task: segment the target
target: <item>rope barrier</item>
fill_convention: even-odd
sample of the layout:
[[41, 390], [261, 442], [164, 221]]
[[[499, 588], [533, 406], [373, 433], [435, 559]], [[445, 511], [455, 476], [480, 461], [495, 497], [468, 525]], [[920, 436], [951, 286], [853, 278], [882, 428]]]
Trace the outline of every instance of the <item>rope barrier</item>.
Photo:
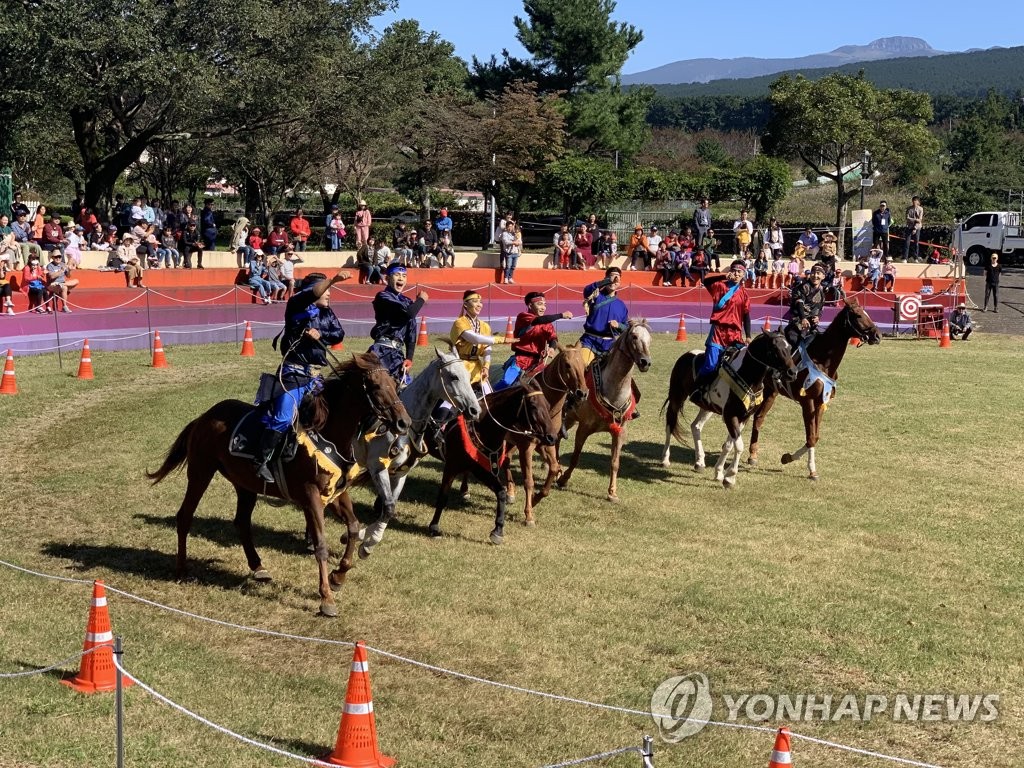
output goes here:
[[14, 673], [0, 673], [0, 679], [10, 679], [44, 674], [56, 669], [63, 667], [69, 663], [83, 657], [100, 649], [108, 647], [113, 648], [113, 643], [102, 643], [85, 650], [80, 651], [60, 661], [43, 668]]
[[[556, 701], [575, 704], [601, 710], [643, 717], [655, 717], [654, 713], [649, 710], [640, 710], [560, 695], [500, 682], [444, 668], [367, 645], [366, 649], [387, 658], [445, 676]], [[174, 614], [225, 627], [267, 636], [345, 647], [354, 647], [354, 642], [297, 635], [232, 623], [171, 607], [105, 584], [106, 591]], [[936, 765], [883, 754], [792, 732], [792, 737], [832, 748], [921, 768], [941, 768]], [[26, 574], [52, 580], [91, 586], [93, 581], [63, 577], [32, 570], [0, 559], [0, 565]], [[775, 729], [768, 727], [718, 721], [690, 719], [695, 723], [705, 725], [775, 734]]]
[[577, 759], [544, 766], [543, 768], [566, 768], [569, 766], [579, 765], [595, 761], [607, 759], [618, 755], [632, 753], [638, 753], [643, 754], [642, 750], [637, 747], [625, 747], [622, 748]]
[[96, 312], [117, 310], [134, 303], [140, 299], [144, 299], [147, 291], [137, 294], [127, 301], [121, 304], [108, 307], [97, 308], [95, 307], [88, 307], [75, 303], [70, 300], [73, 295], [73, 291], [68, 291], [68, 299], [64, 302], [75, 309], [90, 312]]
[[239, 290], [239, 286], [233, 286], [231, 289], [222, 294], [208, 299], [194, 300], [179, 299], [173, 296], [151, 289], [146, 289], [152, 294], [169, 300], [177, 303], [188, 304], [194, 304], [211, 303], [234, 293]]

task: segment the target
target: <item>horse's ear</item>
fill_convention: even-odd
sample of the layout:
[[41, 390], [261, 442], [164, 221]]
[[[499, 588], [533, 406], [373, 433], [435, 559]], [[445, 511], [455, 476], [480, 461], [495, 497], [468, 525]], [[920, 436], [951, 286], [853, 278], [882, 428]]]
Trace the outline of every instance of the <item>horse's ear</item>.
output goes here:
[[444, 345], [448, 347], [452, 352], [455, 348], [454, 345], [449, 337], [441, 336], [436, 336], [435, 338], [436, 342]]

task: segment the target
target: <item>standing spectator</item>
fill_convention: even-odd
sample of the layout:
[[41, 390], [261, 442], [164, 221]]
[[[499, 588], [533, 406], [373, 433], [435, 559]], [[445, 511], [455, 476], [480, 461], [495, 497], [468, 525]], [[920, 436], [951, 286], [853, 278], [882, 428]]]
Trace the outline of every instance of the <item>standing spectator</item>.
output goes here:
[[116, 194], [112, 211], [116, 225], [118, 226], [119, 230], [128, 230], [131, 226], [131, 203], [125, 201], [124, 195]]
[[86, 233], [91, 233], [98, 222], [98, 219], [92, 209], [84, 206], [79, 213], [79, 222]]
[[84, 191], [80, 189], [76, 189], [75, 197], [71, 203], [70, 210], [73, 223], [79, 224], [80, 223], [84, 225], [81, 219], [81, 213], [85, 208]]
[[197, 260], [197, 269], [204, 269], [202, 262], [205, 244], [197, 229], [197, 224], [195, 220], [190, 220], [182, 237], [182, 242], [181, 253], [183, 260], [185, 269], [192, 269], [192, 257], [195, 253]]
[[327, 221], [327, 234], [329, 246], [329, 250], [333, 252], [341, 251], [347, 234], [345, 226], [337, 206], [333, 206], [332, 212]]
[[195, 220], [194, 208], [191, 203], [187, 203], [177, 212], [176, 229], [179, 233], [184, 234], [190, 222]]
[[301, 252], [305, 252], [307, 242], [311, 234], [311, 229], [308, 219], [306, 219], [302, 208], [297, 208], [289, 224], [289, 228], [291, 232], [296, 251]]
[[811, 259], [816, 259], [819, 252], [819, 239], [810, 226], [807, 226], [798, 239], [798, 244], [803, 246], [804, 254]]
[[44, 228], [48, 222], [47, 213], [47, 209], [45, 205], [39, 205], [32, 219], [31, 229], [33, 242], [42, 244]]
[[634, 228], [634, 232], [631, 237], [628, 248], [628, 253], [630, 260], [629, 271], [636, 271], [636, 263], [637, 257], [641, 259], [642, 267], [645, 271], [650, 268], [650, 259], [651, 257], [648, 238], [644, 234], [643, 227], [639, 224]]
[[435, 228], [438, 233], [439, 239], [443, 239], [446, 235], [451, 243], [452, 237], [453, 223], [448, 214], [448, 208], [441, 208], [439, 212], [439, 216], [436, 222]]
[[915, 247], [913, 261], [920, 262], [920, 237], [923, 224], [924, 211], [918, 196], [913, 196], [911, 205], [906, 209], [906, 224], [904, 232], [904, 238], [903, 263], [907, 263], [909, 258], [911, 241], [913, 240]]
[[29, 310], [39, 313], [51, 313], [49, 302], [44, 303], [46, 296], [46, 271], [40, 264], [40, 258], [38, 254], [33, 254], [27, 261], [22, 273], [21, 290], [27, 294]]
[[596, 214], [590, 214], [586, 226], [587, 231], [592, 235], [592, 239], [596, 241], [600, 233], [600, 228], [597, 219]]
[[157, 232], [162, 232], [165, 225], [166, 225], [167, 215], [164, 209], [162, 200], [153, 200], [151, 206], [154, 212], [154, 222]]
[[16, 221], [19, 215], [23, 213], [27, 220], [30, 212], [27, 206], [23, 201], [21, 192], [15, 192], [13, 196], [13, 200], [11, 204], [11, 216], [12, 220]]
[[998, 253], [994, 252], [991, 254], [989, 263], [985, 267], [985, 294], [983, 312], [987, 311], [990, 296], [993, 303], [993, 312], [998, 313], [998, 292], [1001, 269], [998, 259]]
[[271, 255], [276, 255], [284, 252], [289, 243], [288, 234], [285, 232], [283, 223], [279, 222], [274, 225], [272, 230], [268, 235], [265, 247], [265, 251]]
[[361, 199], [358, 202], [358, 207], [354, 215], [354, 225], [356, 232], [356, 245], [357, 249], [361, 247], [367, 243], [372, 223], [372, 213], [368, 208], [365, 200]]
[[200, 217], [202, 228], [202, 238], [205, 251], [212, 252], [215, 248], [217, 233], [217, 225], [215, 219], [215, 214], [213, 206], [214, 202], [212, 199], [207, 199], [204, 204]]
[[889, 253], [890, 239], [891, 213], [888, 208], [886, 201], [882, 200], [872, 215], [872, 243], [880, 246], [885, 254]]
[[577, 268], [590, 270], [594, 265], [593, 243], [594, 236], [588, 229], [586, 225], [582, 225], [578, 227], [574, 242], [577, 259]]
[[973, 331], [973, 324], [967, 311], [966, 304], [962, 302], [957, 305], [956, 309], [952, 314], [949, 321], [950, 329], [950, 335], [952, 339], [958, 339], [962, 335], [962, 340], [967, 341]]
[[50, 253], [50, 263], [46, 264], [47, 284], [47, 291], [53, 300], [53, 306], [55, 311], [60, 303], [63, 302], [62, 312], [68, 313], [72, 311], [67, 304], [68, 296], [71, 290], [79, 284], [79, 280], [70, 278], [71, 270], [64, 262], [62, 255], [59, 251], [55, 250]]
[[694, 211], [693, 224], [696, 234], [695, 240], [698, 245], [702, 243], [705, 236], [712, 226], [712, 218], [709, 206], [711, 202], [706, 198], [702, 198], [700, 202], [700, 206]]
[[513, 278], [522, 245], [522, 240], [514, 221], [509, 220], [506, 225], [506, 229], [500, 237], [501, 257], [503, 272], [502, 282], [506, 284], [513, 284]]
[[748, 218], [748, 210], [742, 210], [739, 219], [734, 222], [733, 229], [736, 241], [737, 259], [745, 259], [748, 257], [754, 230], [753, 224]]
[[239, 249], [244, 249], [248, 250], [247, 242], [249, 234], [249, 227], [250, 221], [245, 215], [239, 215], [236, 220], [233, 226], [230, 244], [231, 252], [236, 253], [236, 264], [239, 269], [244, 268], [249, 260], [248, 252], [244, 258], [239, 254]]

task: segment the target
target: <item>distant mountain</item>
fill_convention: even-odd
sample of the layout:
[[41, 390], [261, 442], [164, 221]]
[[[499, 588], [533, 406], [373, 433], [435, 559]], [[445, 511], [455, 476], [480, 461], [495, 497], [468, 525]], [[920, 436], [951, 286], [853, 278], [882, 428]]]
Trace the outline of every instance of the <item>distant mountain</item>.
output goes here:
[[875, 61], [896, 58], [937, 56], [948, 52], [933, 49], [925, 40], [913, 37], [888, 37], [875, 40], [867, 45], [852, 45], [842, 46], [830, 52], [794, 58], [767, 59], [747, 57], [732, 59], [714, 59], [710, 58], [683, 60], [652, 69], [622, 76], [623, 85], [704, 83], [714, 80], [751, 78], [790, 70], [832, 68], [854, 63]]

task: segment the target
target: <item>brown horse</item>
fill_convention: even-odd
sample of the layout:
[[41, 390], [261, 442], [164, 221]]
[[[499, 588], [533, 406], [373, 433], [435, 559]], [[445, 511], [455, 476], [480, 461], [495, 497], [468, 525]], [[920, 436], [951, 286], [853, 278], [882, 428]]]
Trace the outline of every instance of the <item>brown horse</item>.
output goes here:
[[876, 325], [853, 297], [843, 301], [843, 307], [825, 331], [818, 334], [808, 345], [798, 361], [799, 374], [795, 381], [782, 384], [769, 382], [764, 400], [754, 413], [748, 464], [756, 467], [758, 460], [759, 434], [766, 416], [779, 393], [800, 404], [804, 421], [806, 442], [797, 452], [782, 454], [781, 463], [788, 464], [800, 458], [804, 453], [808, 454], [809, 480], [818, 480], [815, 459], [815, 449], [820, 433], [821, 420], [832, 396], [839, 368], [851, 340], [855, 339], [873, 345], [880, 343], [881, 337]]
[[[223, 400], [189, 423], [176, 438], [159, 470], [145, 474], [155, 484], [187, 463], [187, 489], [177, 515], [177, 571], [179, 578], [185, 576], [187, 539], [198, 504], [216, 473], [220, 472], [235, 488], [237, 503], [234, 521], [253, 577], [261, 581], [271, 580], [253, 544], [251, 517], [259, 494], [285, 499], [303, 508], [307, 534], [312, 539], [319, 575], [320, 612], [327, 617], [338, 615], [332, 592], [341, 588], [347, 571], [352, 567], [359, 527], [350, 502], [343, 511], [349, 532], [345, 553], [337, 569], [328, 574], [328, 549], [324, 529], [324, 498], [336, 497], [347, 481], [322, 471], [314, 458], [300, 448], [294, 459], [282, 466], [288, 496], [276, 485], [268, 485], [258, 478], [252, 460], [231, 455], [229, 445], [234, 428], [254, 407], [239, 400]], [[410, 419], [397, 394], [393, 380], [373, 353], [365, 353], [335, 367], [335, 373], [324, 381], [322, 392], [307, 398], [299, 412], [303, 424], [334, 443], [342, 457], [351, 456], [351, 445], [365, 420], [375, 416], [397, 434], [407, 431]]]
[[[768, 333], [759, 335], [730, 362], [728, 371], [735, 371], [734, 377], [725, 371], [708, 393], [697, 401], [698, 413], [691, 425], [695, 456], [694, 471], [702, 471], [705, 466], [705, 456], [701, 437], [702, 429], [712, 414], [722, 415], [728, 434], [716, 466], [716, 480], [727, 489], [734, 487], [743, 446], [742, 431], [764, 392], [766, 380], [772, 372], [782, 374], [789, 382], [795, 379], [797, 371], [792, 358], [792, 350], [782, 333]], [[696, 374], [704, 353], [691, 351], [680, 356], [673, 368], [670, 379], [669, 392], [664, 404], [666, 427], [663, 466], [670, 467], [670, 448], [672, 436], [680, 440], [678, 418], [686, 401], [696, 389]]]
[[439, 454], [436, 446], [431, 446], [431, 453], [443, 460], [443, 473], [435, 507], [435, 513], [428, 529], [431, 536], [442, 536], [439, 522], [455, 477], [469, 472], [490, 489], [497, 498], [495, 526], [488, 539], [494, 544], [502, 544], [508, 494], [504, 481], [509, 461], [506, 442], [511, 435], [535, 438], [549, 446], [555, 443], [555, 432], [548, 403], [538, 381], [529, 378], [512, 387], [486, 395], [481, 401], [482, 414], [476, 423], [467, 423], [461, 415], [445, 429], [443, 440], [443, 454]]
[[590, 388], [589, 397], [565, 414], [566, 430], [578, 423], [573, 454], [568, 468], [556, 482], [561, 489], [567, 486], [578, 463], [583, 446], [590, 435], [599, 432], [610, 432], [612, 437], [611, 469], [607, 500], [617, 501], [617, 477], [622, 447], [626, 443], [628, 420], [627, 414], [634, 408], [632, 390], [632, 369], [634, 365], [643, 373], [651, 367], [651, 330], [645, 319], [632, 319], [619, 335], [599, 366], [601, 386]]
[[[535, 526], [533, 507], [549, 495], [554, 482], [561, 470], [557, 452], [552, 445], [542, 445], [536, 437], [528, 434], [514, 433], [507, 439], [510, 447], [518, 450], [525, 498], [524, 525]], [[571, 395], [573, 401], [582, 400], [586, 394], [586, 366], [582, 349], [577, 346], [558, 346], [559, 354], [533, 379], [539, 384], [550, 407], [553, 430], [557, 434], [561, 427], [563, 409]], [[541, 490], [534, 496], [533, 452], [539, 450], [547, 463], [548, 473]], [[506, 481], [509, 500], [514, 500], [515, 486], [509, 465]]]

